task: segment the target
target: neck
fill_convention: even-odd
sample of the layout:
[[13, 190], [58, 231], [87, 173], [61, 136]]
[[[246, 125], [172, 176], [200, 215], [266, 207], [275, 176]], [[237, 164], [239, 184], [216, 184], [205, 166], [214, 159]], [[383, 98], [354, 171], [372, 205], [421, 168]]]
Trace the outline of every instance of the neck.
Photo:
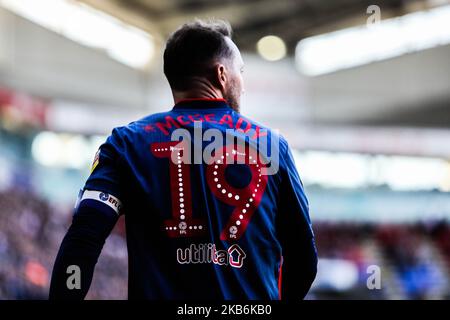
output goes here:
[[199, 79], [194, 79], [192, 85], [192, 89], [184, 91], [173, 91], [173, 96], [175, 104], [182, 100], [187, 99], [194, 99], [198, 98], [209, 99], [224, 99], [222, 92], [216, 88], [208, 81], [204, 79], [198, 78]]

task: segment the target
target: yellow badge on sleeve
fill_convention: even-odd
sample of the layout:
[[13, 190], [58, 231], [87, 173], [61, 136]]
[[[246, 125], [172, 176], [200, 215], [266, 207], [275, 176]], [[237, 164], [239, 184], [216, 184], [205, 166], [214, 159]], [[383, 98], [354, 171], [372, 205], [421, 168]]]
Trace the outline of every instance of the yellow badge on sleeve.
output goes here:
[[98, 148], [98, 151], [96, 153], [92, 164], [91, 167], [90, 173], [92, 173], [95, 169], [99, 163], [100, 148], [99, 150]]

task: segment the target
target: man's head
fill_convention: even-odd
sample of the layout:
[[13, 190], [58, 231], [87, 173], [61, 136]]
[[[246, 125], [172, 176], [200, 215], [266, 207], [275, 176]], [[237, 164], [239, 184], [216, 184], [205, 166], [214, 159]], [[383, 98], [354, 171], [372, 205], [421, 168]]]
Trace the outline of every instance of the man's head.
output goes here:
[[207, 22], [197, 20], [183, 25], [171, 35], [167, 42], [164, 54], [164, 72], [175, 96], [181, 96], [194, 98], [199, 94], [206, 94], [213, 97], [223, 97], [234, 110], [239, 111], [240, 97], [243, 91], [243, 82], [242, 78], [243, 62], [238, 48], [231, 39], [232, 31], [229, 23], [219, 20]]

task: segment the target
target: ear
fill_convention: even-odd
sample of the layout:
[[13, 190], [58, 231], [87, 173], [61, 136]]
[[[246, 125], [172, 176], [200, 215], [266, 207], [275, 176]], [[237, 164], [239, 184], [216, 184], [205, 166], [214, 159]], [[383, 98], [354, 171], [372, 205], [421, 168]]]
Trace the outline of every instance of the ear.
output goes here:
[[216, 65], [216, 76], [217, 84], [219, 85], [219, 89], [224, 90], [225, 90], [227, 81], [228, 81], [228, 77], [225, 66], [221, 64], [217, 64], [219, 65]]

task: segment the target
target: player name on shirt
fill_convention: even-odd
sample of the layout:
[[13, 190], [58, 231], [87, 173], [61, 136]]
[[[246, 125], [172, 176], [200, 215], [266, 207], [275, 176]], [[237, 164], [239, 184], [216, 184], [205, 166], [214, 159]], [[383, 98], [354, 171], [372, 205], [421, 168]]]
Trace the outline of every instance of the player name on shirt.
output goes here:
[[225, 114], [219, 118], [214, 112], [210, 114], [183, 114], [176, 117], [169, 116], [165, 116], [165, 121], [159, 121], [154, 123], [146, 124], [144, 130], [148, 132], [154, 132], [158, 129], [165, 135], [169, 135], [171, 129], [180, 128], [191, 123], [198, 122], [203, 122], [214, 123], [228, 126], [228, 128], [245, 132], [253, 129], [254, 133], [252, 139], [267, 135], [267, 131], [262, 129], [258, 126], [251, 123], [242, 117], [240, 117], [235, 121], [231, 115]]

